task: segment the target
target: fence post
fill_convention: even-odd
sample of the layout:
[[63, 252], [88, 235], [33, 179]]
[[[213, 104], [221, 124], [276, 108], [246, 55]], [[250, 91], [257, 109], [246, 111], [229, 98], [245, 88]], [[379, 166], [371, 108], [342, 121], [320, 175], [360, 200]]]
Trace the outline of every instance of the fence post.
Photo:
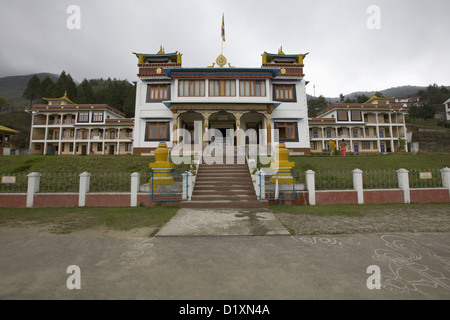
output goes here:
[[402, 169], [397, 170], [399, 188], [403, 190], [404, 194], [404, 203], [410, 203], [410, 193], [409, 178], [408, 173], [409, 175], [409, 171], [405, 169], [401, 168]]
[[28, 208], [32, 208], [34, 204], [34, 196], [39, 190], [40, 179], [41, 175], [40, 173], [33, 172], [27, 175], [28, 179], [27, 194], [26, 207]]
[[182, 174], [183, 179], [182, 186], [182, 199], [187, 199], [188, 201], [191, 197], [193, 189], [193, 181], [192, 176], [194, 175], [190, 172], [185, 172], [183, 173]]
[[446, 167], [446, 168], [441, 169], [442, 182], [443, 186], [447, 188], [449, 191], [449, 195], [450, 193], [450, 168]]
[[259, 184], [259, 192], [260, 200], [264, 200], [266, 199], [265, 188], [265, 172], [261, 170], [260, 172], [259, 170], [259, 175], [260, 179]]
[[84, 207], [86, 202], [86, 193], [90, 192], [89, 191], [90, 185], [90, 178], [91, 174], [87, 172], [84, 172], [79, 175], [80, 179], [79, 190], [79, 207]]
[[364, 196], [363, 183], [363, 179], [362, 177], [363, 171], [357, 168], [357, 169], [352, 170], [353, 176], [353, 184], [354, 188], [357, 192], [358, 204], [364, 204]]
[[140, 181], [140, 173], [136, 172], [135, 172], [131, 174], [131, 186], [130, 205], [132, 207], [136, 207], [138, 204], [137, 197], [139, 189]]
[[308, 192], [308, 200], [310, 205], [314, 205], [316, 204], [315, 193], [315, 172], [311, 170], [308, 170], [305, 172], [306, 176], [306, 184]]

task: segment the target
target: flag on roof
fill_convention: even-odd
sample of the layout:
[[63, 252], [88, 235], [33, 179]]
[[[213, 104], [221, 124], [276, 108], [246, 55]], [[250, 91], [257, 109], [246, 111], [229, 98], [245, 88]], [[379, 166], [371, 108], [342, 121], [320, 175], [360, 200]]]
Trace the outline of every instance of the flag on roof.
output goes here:
[[224, 17], [224, 13], [222, 16], [222, 21], [221, 34], [223, 42], [225, 42], [225, 32]]

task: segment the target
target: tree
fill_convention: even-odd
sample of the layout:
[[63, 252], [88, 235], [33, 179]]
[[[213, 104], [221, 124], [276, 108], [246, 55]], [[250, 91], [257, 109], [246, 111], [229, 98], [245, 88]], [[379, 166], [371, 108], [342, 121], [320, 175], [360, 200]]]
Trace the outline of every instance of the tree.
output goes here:
[[65, 74], [67, 73], [63, 70], [59, 78], [55, 83], [52, 92], [52, 97], [55, 98], [60, 98], [66, 93], [68, 98], [74, 101], [77, 97], [77, 87], [75, 83], [70, 74]]
[[340, 96], [339, 94], [340, 102], [344, 102], [345, 98], [345, 97], [341, 92]]
[[8, 100], [3, 97], [0, 97], [0, 113], [4, 113], [9, 111], [9, 107], [10, 107]]
[[94, 103], [95, 101], [94, 92], [90, 83], [87, 79], [84, 79], [81, 84], [77, 87], [77, 103], [84, 104]]
[[30, 79], [28, 83], [26, 88], [23, 93], [23, 97], [30, 100], [30, 108], [32, 105], [34, 100], [41, 98], [41, 83], [39, 78], [37, 75], [33, 75]]
[[47, 77], [42, 80], [41, 85], [41, 91], [42, 97], [47, 98], [51, 97], [54, 85], [54, 83], [51, 79], [51, 78], [47, 76]]
[[308, 102], [308, 115], [309, 117], [313, 117], [317, 116], [318, 112], [328, 107], [329, 103], [328, 102], [323, 96], [324, 95], [321, 95], [317, 98], [311, 98]]
[[67, 90], [66, 81], [67, 83], [67, 76], [65, 71], [62, 71], [59, 78], [58, 79], [55, 83], [52, 92], [51, 97], [54, 98], [58, 98], [62, 97]]

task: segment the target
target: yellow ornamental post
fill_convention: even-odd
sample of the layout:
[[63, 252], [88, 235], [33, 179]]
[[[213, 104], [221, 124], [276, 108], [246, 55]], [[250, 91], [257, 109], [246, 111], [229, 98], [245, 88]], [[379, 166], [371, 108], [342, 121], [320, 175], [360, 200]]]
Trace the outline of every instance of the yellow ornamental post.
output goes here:
[[271, 167], [275, 173], [270, 179], [271, 183], [276, 183], [277, 179], [279, 184], [294, 184], [293, 176], [291, 173], [292, 168], [295, 166], [295, 162], [289, 162], [289, 151], [286, 147], [284, 143], [280, 143], [277, 147], [276, 152], [276, 157], [275, 162], [271, 163]]
[[158, 144], [158, 148], [155, 151], [155, 163], [150, 163], [149, 166], [153, 171], [153, 182], [151, 178], [148, 183], [153, 186], [160, 185], [164, 185], [173, 184], [175, 179], [171, 176], [170, 171], [174, 168], [174, 164], [168, 161], [169, 150], [166, 143], [162, 142]]

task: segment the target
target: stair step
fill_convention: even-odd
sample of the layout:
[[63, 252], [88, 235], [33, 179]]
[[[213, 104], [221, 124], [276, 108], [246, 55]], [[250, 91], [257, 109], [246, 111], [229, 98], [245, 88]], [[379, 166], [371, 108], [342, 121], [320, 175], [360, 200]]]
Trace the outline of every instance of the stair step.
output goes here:
[[199, 195], [192, 196], [192, 201], [206, 201], [204, 202], [220, 200], [221, 201], [256, 201], [257, 199], [256, 195], [243, 195], [239, 194], [231, 195], [219, 195], [215, 194], [217, 195], [205, 195], [197, 196]]
[[193, 192], [193, 196], [194, 196], [214, 195], [220, 192], [221, 195], [237, 195], [235, 194], [242, 195], [255, 195], [254, 189], [252, 188], [242, 189], [222, 190], [213, 190], [209, 188], [208, 189], [202, 190], [196, 190]]
[[213, 201], [191, 201], [183, 202], [179, 205], [184, 208], [268, 208], [268, 201], [266, 200], [261, 201], [257, 200], [253, 201], [225, 201], [215, 200]]

